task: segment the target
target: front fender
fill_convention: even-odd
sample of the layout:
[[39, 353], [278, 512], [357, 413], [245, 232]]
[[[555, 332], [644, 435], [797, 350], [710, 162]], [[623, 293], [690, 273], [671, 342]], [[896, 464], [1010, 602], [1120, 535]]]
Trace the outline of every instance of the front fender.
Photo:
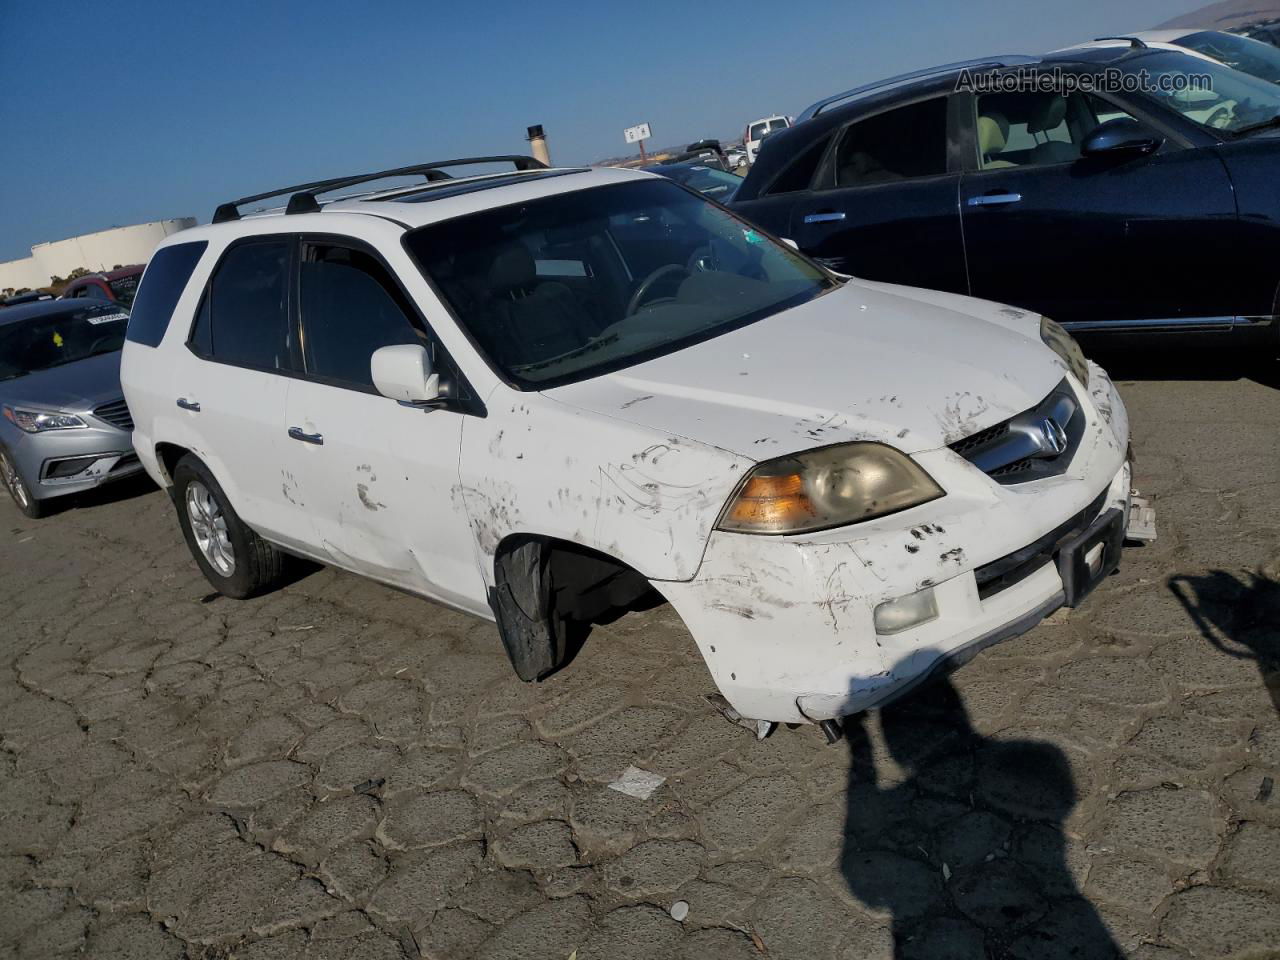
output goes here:
[[650, 580], [689, 580], [695, 575], [717, 517], [752, 461], [715, 447], [682, 438], [659, 435], [647, 428], [561, 404], [542, 395], [510, 393], [489, 398], [489, 417], [470, 421], [463, 433], [456, 504], [468, 514], [486, 581], [493, 585], [493, 555], [504, 538], [516, 534], [552, 537], [599, 551], [629, 566]]

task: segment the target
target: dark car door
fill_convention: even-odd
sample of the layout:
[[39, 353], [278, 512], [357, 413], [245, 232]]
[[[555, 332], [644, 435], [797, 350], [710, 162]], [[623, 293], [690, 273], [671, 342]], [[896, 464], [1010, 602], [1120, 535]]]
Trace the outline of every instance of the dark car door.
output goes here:
[[960, 215], [956, 206], [961, 169], [948, 144], [951, 96], [937, 95], [863, 116], [837, 130], [813, 186], [792, 208], [788, 235], [804, 251], [837, 271], [869, 279], [967, 293]]
[[1102, 122], [1130, 114], [1108, 99], [1085, 93], [1019, 92], [981, 95], [969, 102], [974, 168], [963, 176], [960, 194], [970, 285], [973, 295], [1042, 312], [1076, 329], [1132, 324], [1138, 326], [1228, 324], [1236, 309], [1231, 280], [1238, 228], [1235, 200], [1225, 168], [1213, 149], [1192, 147], [1169, 137], [1155, 153], [1120, 152], [1113, 155], [1081, 156], [1083, 140]]

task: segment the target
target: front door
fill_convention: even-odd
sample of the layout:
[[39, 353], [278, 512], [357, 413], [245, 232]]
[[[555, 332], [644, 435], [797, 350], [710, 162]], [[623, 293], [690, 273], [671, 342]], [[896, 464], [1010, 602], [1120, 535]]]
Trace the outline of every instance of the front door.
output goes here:
[[972, 295], [1035, 310], [1076, 329], [1166, 320], [1185, 324], [1199, 317], [1226, 324], [1233, 313], [1233, 261], [1239, 227], [1231, 184], [1221, 160], [1211, 149], [1183, 147], [1171, 139], [1151, 155], [1081, 156], [1081, 144], [1101, 122], [1129, 115], [1117, 105], [1094, 94], [1029, 92], [977, 96], [972, 131], [979, 155], [977, 169], [964, 174], [960, 195]]
[[286, 492], [313, 520], [317, 540], [334, 564], [456, 605], [469, 606], [483, 593], [473, 538], [457, 488], [461, 436], [467, 417], [451, 410], [410, 408], [375, 392], [369, 363], [373, 351], [390, 344], [417, 343], [435, 349], [427, 328], [386, 267], [366, 249], [340, 241], [303, 240], [299, 269], [299, 313], [305, 376], [291, 382], [286, 409]]
[[950, 97], [943, 94], [854, 121], [841, 131], [812, 189], [793, 207], [787, 235], [804, 251], [836, 271], [868, 279], [967, 293], [960, 217], [956, 206], [960, 177], [948, 147]]

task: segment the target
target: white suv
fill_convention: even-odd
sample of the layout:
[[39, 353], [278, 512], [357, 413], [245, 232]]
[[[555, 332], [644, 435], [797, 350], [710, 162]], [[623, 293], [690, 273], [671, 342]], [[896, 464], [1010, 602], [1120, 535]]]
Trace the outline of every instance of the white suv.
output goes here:
[[447, 178], [440, 163], [405, 169], [427, 182], [320, 204], [316, 195], [372, 179], [368, 176], [295, 187], [286, 212], [241, 217], [237, 208], [265, 196], [220, 206], [215, 222], [168, 238], [150, 261], [130, 321], [121, 374], [142, 463], [170, 491], [194, 558], [217, 591], [242, 598], [271, 586], [290, 553], [340, 567], [494, 620], [519, 677], [534, 681], [564, 662], [566, 627], [657, 591], [681, 614], [724, 697], [745, 718], [823, 723], [886, 702], [935, 669], [1029, 628], [1058, 606], [1073, 604], [1116, 566], [1129, 511], [1128, 420], [1111, 382], [1052, 321], [978, 300], [836, 276], [733, 214], [664, 177], [615, 169], [547, 169], [524, 157], [513, 172]]

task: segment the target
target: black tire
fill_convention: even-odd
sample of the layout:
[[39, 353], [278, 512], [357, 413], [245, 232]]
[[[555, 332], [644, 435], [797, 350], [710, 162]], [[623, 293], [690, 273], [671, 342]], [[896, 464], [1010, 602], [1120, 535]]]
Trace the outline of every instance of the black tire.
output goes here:
[[7, 451], [0, 449], [0, 484], [9, 494], [18, 510], [28, 518], [39, 519], [47, 513], [45, 502], [35, 498], [18, 471], [15, 463], [11, 460]]
[[[265, 591], [282, 579], [286, 558], [282, 552], [261, 538], [241, 520], [214, 476], [198, 458], [188, 453], [180, 459], [173, 471], [173, 497], [186, 543], [205, 577], [218, 593], [233, 599], [245, 599]], [[190, 504], [191, 497], [205, 505], [204, 513]]]
[[566, 657], [567, 641], [566, 623], [556, 610], [548, 553], [541, 541], [528, 540], [503, 551], [495, 560], [495, 588], [491, 602], [501, 638], [517, 675], [526, 682], [542, 679], [562, 665]]

